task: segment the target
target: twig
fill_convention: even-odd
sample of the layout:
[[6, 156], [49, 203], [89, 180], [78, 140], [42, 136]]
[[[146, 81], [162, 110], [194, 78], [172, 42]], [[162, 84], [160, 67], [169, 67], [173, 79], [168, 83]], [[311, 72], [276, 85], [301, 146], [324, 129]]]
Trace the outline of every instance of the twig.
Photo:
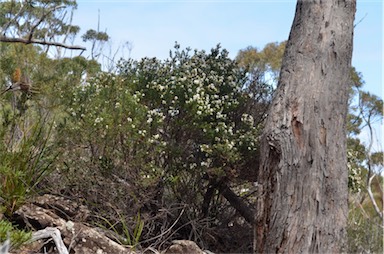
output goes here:
[[154, 237], [140, 242], [141, 244], [147, 242], [149, 242], [158, 238], [160, 238], [169, 232], [177, 223], [181, 217], [184, 212], [185, 208], [186, 207], [184, 207], [177, 218], [171, 226], [165, 231], [158, 235]]
[[1, 27], [1, 34], [5, 34], [7, 29], [9, 28], [12, 23], [12, 22], [16, 21], [17, 17], [18, 19], [20, 15], [24, 8], [24, 6], [22, 3], [21, 6], [17, 13], [16, 14], [13, 18], [14, 19], [10, 19], [3, 27], [2, 29]]
[[147, 253], [149, 251], [153, 251], [151, 252], [155, 254], [159, 254], [162, 252], [160, 252], [155, 249], [151, 247], [147, 247], [143, 252], [143, 253]]
[[368, 14], [367, 13], [363, 16], [364, 17], [360, 19], [354, 26], [354, 28], [364, 20]]
[[33, 34], [35, 30], [45, 19], [49, 14], [56, 10], [61, 8], [65, 8], [65, 6], [61, 5], [62, 6], [57, 6], [53, 8], [52, 8], [46, 12], [46, 13], [42, 15], [39, 21], [32, 27], [30, 32], [29, 35], [28, 39], [29, 41], [32, 40]]

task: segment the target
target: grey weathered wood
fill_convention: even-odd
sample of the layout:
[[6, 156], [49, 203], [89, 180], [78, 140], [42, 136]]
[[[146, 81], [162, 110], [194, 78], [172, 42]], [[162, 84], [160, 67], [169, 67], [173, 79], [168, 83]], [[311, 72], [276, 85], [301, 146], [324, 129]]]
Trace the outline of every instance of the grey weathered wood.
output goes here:
[[69, 254], [68, 250], [65, 245], [61, 237], [61, 235], [60, 231], [56, 228], [51, 227], [47, 227], [47, 228], [34, 232], [33, 232], [31, 241], [29, 242], [33, 242], [42, 239], [48, 238], [52, 238], [53, 239], [57, 249], [57, 252], [60, 254]]
[[353, 30], [353, 24], [356, 6], [355, 0], [298, 0], [295, 16], [283, 60], [279, 83], [269, 113], [261, 140], [261, 160], [258, 179], [262, 192], [258, 202], [256, 218], [256, 251], [260, 253], [340, 253], [345, 243], [345, 231], [348, 210], [347, 203], [348, 190], [347, 185], [348, 174], [346, 162], [346, 122], [349, 75], [351, 65]]

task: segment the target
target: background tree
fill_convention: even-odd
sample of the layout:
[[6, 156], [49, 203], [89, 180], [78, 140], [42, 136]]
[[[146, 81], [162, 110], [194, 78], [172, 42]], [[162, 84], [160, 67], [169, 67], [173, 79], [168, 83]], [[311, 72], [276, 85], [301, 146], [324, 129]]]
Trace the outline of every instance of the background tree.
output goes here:
[[[79, 27], [71, 25], [72, 12], [77, 6], [76, 1], [72, 0], [48, 1], [43, 0], [29, 1], [19, 1], [13, 0], [0, 3], [0, 29], [1, 31], [0, 42], [8, 42], [28, 44], [38, 44], [46, 47], [46, 51], [52, 46], [56, 46], [64, 48], [79, 50], [85, 50], [84, 47], [65, 44], [67, 40], [73, 38], [79, 32]], [[67, 14], [69, 10], [70, 15]]]
[[[261, 162], [258, 181], [261, 191], [258, 203], [256, 232], [258, 252], [340, 252], [344, 246], [348, 207], [347, 202], [348, 191], [347, 187], [346, 150], [346, 123], [348, 92], [348, 83], [351, 64], [353, 24], [355, 9], [355, 1], [325, 1], [298, 1], [295, 15], [282, 64], [279, 81], [261, 140]], [[340, 23], [346, 24], [342, 29]]]
[[271, 85], [276, 85], [279, 76], [281, 65], [281, 63], [286, 45], [286, 42], [276, 43], [269, 43], [260, 51], [255, 47], [249, 46], [244, 49], [239, 51], [236, 57], [239, 67], [247, 71], [248, 75], [251, 77], [262, 77], [266, 83], [267, 82]]

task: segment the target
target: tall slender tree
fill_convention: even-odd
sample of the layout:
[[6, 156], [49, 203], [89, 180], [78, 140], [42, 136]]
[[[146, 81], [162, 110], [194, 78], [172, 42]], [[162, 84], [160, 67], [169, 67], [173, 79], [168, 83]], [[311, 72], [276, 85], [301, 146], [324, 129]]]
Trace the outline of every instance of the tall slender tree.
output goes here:
[[345, 243], [345, 231], [347, 220], [348, 175], [346, 153], [346, 119], [352, 51], [353, 25], [356, 7], [356, 0], [298, 0], [294, 19], [284, 56], [277, 89], [274, 96], [261, 140], [261, 161], [258, 177], [260, 189], [255, 229], [256, 251], [262, 253], [340, 253]]

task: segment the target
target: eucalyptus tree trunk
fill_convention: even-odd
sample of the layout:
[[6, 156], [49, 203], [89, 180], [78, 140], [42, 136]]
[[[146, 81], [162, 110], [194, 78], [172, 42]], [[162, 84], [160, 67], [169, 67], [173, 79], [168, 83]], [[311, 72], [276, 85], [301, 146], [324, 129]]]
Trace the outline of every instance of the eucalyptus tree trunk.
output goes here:
[[260, 253], [340, 253], [345, 243], [346, 227], [348, 208], [347, 203], [348, 191], [347, 187], [348, 175], [346, 153], [346, 123], [349, 75], [351, 64], [354, 20], [356, 4], [355, 0], [298, 0], [295, 16], [286, 48], [278, 85], [269, 113], [261, 140], [261, 161], [258, 178], [260, 193], [258, 200], [255, 231], [256, 251]]

